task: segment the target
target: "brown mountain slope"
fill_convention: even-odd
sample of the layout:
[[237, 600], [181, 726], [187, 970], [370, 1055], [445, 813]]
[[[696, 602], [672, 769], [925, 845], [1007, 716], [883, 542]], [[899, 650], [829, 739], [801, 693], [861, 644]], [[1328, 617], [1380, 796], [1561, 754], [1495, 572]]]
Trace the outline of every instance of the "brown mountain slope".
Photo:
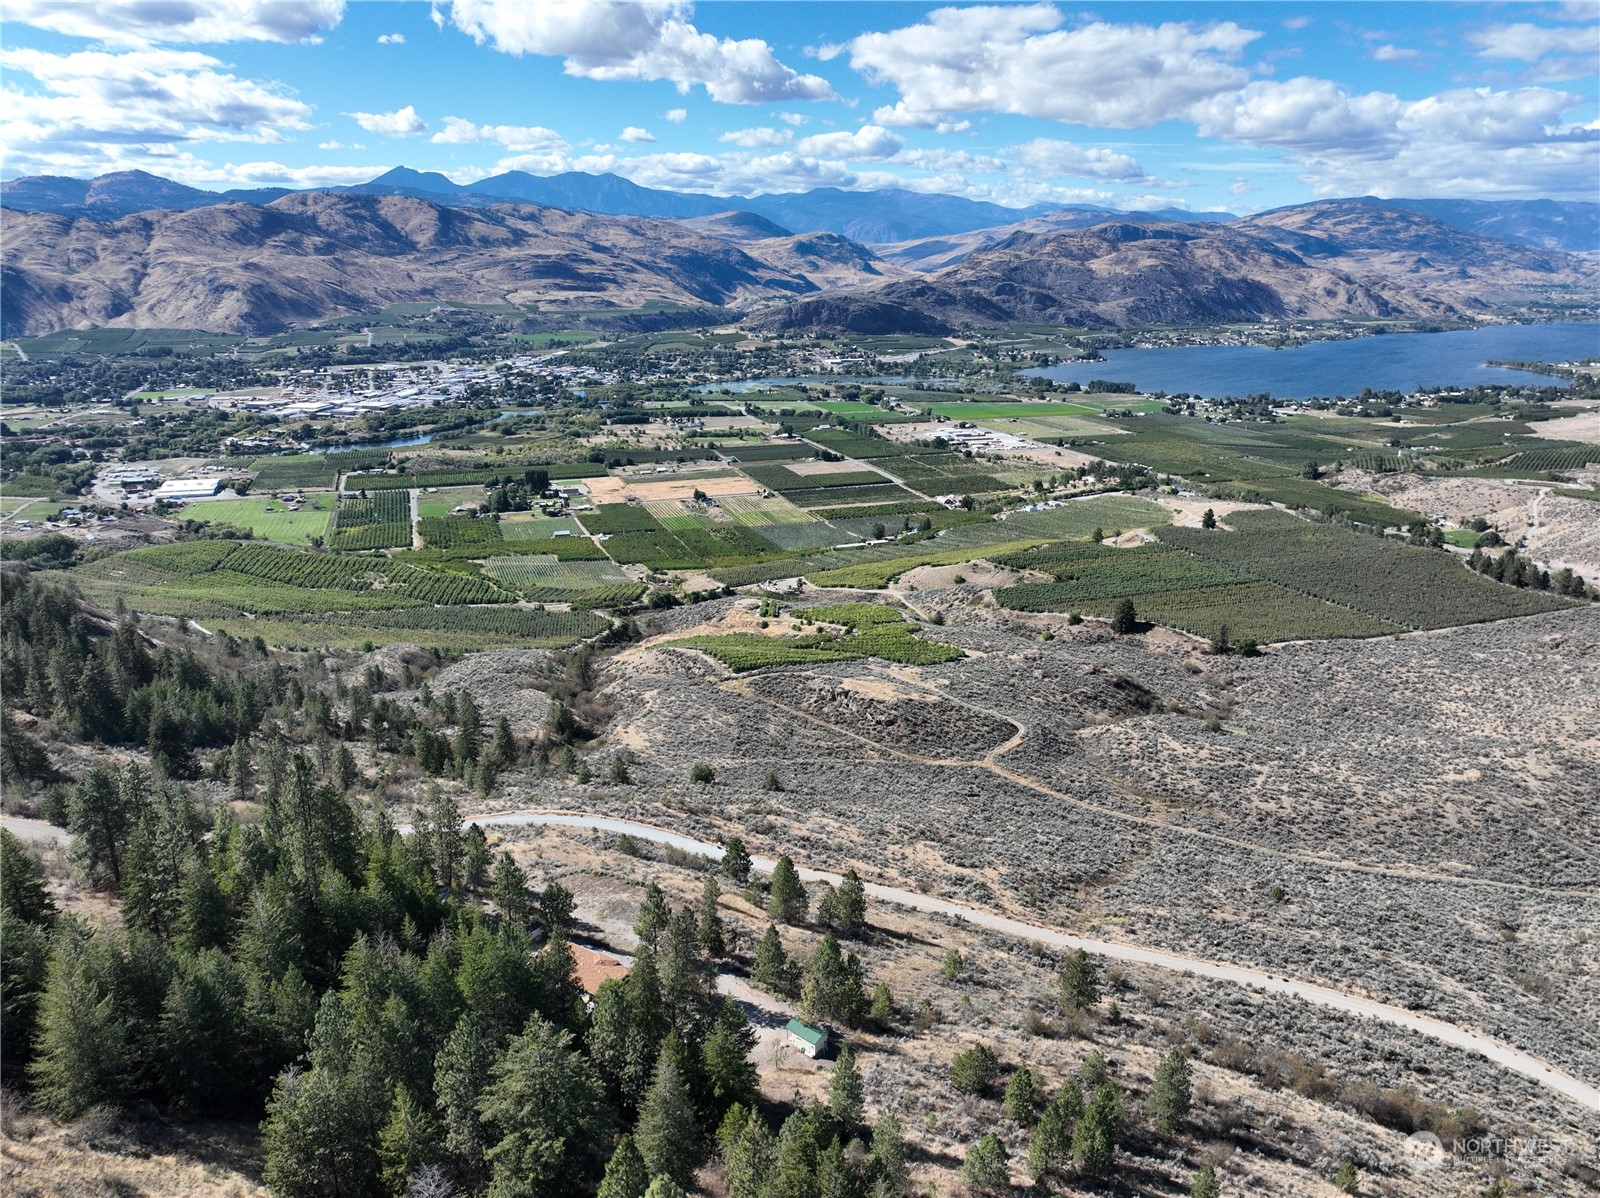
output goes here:
[[1456, 305], [1414, 286], [1376, 277], [1356, 278], [1330, 264], [1308, 260], [1266, 239], [1230, 225], [1109, 222], [1085, 230], [1019, 232], [932, 275], [827, 297], [826, 305], [807, 299], [756, 318], [766, 328], [821, 327], [856, 297], [919, 313], [947, 324], [1055, 323], [1103, 328], [1266, 319], [1327, 319], [1389, 317], [1455, 317], [1462, 314]]
[[653, 300], [696, 305], [742, 305], [880, 277], [868, 252], [797, 244], [808, 239], [774, 239], [770, 259], [759, 242], [740, 247], [671, 222], [628, 217], [605, 217], [516, 204], [468, 211], [401, 196], [369, 196], [321, 192], [292, 194], [265, 206], [223, 204], [185, 212], [153, 211], [105, 223], [41, 213], [5, 213], [3, 321], [5, 335], [39, 334], [67, 327], [162, 327], [259, 334], [394, 303], [434, 300], [501, 301], [553, 309], [630, 308]]
[[1452, 227], [1422, 213], [1367, 199], [1322, 201], [1264, 213], [1235, 222], [1235, 226], [1315, 262], [1365, 280], [1401, 281], [1423, 287], [1432, 295], [1463, 307], [1510, 301], [1592, 294], [1600, 287], [1600, 270], [1594, 263], [1562, 251], [1512, 244]]

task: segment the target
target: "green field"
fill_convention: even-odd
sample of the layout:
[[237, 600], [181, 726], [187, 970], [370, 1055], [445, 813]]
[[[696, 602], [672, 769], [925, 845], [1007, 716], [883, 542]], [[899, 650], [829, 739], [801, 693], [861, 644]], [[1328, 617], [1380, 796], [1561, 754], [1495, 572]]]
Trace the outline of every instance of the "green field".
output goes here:
[[257, 538], [292, 545], [310, 546], [313, 537], [326, 539], [334, 506], [334, 495], [324, 493], [308, 495], [304, 504], [298, 505], [299, 510], [291, 511], [290, 506], [274, 498], [252, 498], [204, 501], [191, 504], [184, 509], [184, 518], [248, 528]]
[[420, 518], [448, 517], [457, 506], [481, 506], [485, 501], [485, 488], [480, 485], [441, 488], [436, 491], [423, 490], [418, 497], [418, 514]]
[[710, 655], [737, 672], [781, 665], [807, 665], [872, 658], [909, 665], [934, 665], [963, 657], [962, 651], [952, 646], [922, 639], [896, 608], [863, 603], [795, 610], [790, 614], [802, 620], [840, 626], [841, 631], [823, 630], [803, 635], [771, 637], [749, 633], [695, 637], [669, 642], [675, 646], [694, 648]]
[[1030, 611], [1079, 611], [1109, 615], [1121, 599], [1131, 599], [1140, 618], [1212, 637], [1225, 625], [1233, 637], [1270, 641], [1323, 637], [1358, 637], [1492, 620], [1559, 609], [1567, 601], [1545, 594], [1500, 585], [1471, 572], [1452, 554], [1273, 511], [1239, 512], [1229, 519], [1237, 531], [1162, 528], [1158, 544], [1118, 550], [1088, 542], [1061, 542], [995, 559], [998, 564], [1048, 573], [1055, 581], [1002, 587], [996, 598], [1003, 606]]

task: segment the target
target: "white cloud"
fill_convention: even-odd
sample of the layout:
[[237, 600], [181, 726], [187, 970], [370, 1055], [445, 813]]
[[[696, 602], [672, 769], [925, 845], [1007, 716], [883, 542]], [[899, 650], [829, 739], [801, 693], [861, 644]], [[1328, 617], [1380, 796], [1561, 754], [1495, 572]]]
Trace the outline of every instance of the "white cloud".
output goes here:
[[404, 44], [406, 40], [404, 34], [396, 33], [379, 35], [377, 39], [377, 44], [390, 45]]
[[1134, 156], [1101, 148], [1086, 148], [1071, 142], [1044, 138], [1038, 138], [1012, 149], [1011, 154], [1029, 169], [1049, 175], [1091, 178], [1110, 182], [1148, 185], [1154, 181]]
[[750, 148], [768, 148], [786, 145], [793, 140], [793, 134], [788, 130], [777, 130], [770, 127], [757, 127], [725, 132], [718, 138], [721, 143]]
[[687, 118], [687, 110], [683, 108], [675, 108], [667, 110], [662, 117], [670, 123], [677, 124], [682, 124]]
[[291, 167], [268, 161], [225, 165], [218, 167], [204, 166], [173, 173], [169, 176], [199, 186], [214, 184], [225, 188], [275, 186], [295, 188], [310, 188], [360, 184], [367, 182], [390, 169], [386, 166], [352, 166], [318, 165], [303, 167]]
[[635, 126], [629, 126], [624, 128], [619, 136], [619, 140], [632, 143], [655, 143], [657, 139], [646, 129]]
[[429, 140], [435, 144], [465, 144], [482, 142], [497, 143], [513, 152], [532, 153], [565, 152], [569, 148], [567, 142], [556, 132], [547, 128], [535, 126], [483, 125], [455, 116], [446, 116], [440, 129]]
[[413, 106], [409, 105], [390, 113], [351, 112], [346, 114], [353, 118], [366, 131], [390, 137], [405, 137], [418, 135], [428, 130], [427, 124], [416, 112]]
[[675, 2], [645, 5], [614, 0], [544, 0], [536, 4], [502, 0], [452, 0], [449, 15], [458, 29], [502, 52], [519, 55], [528, 53], [562, 57], [566, 74], [600, 80], [667, 80], [686, 93], [695, 85], [703, 85], [712, 99], [728, 103], [758, 103], [832, 98], [832, 87], [821, 77], [800, 74], [777, 60], [767, 42], [757, 39], [720, 39], [701, 32], [688, 22], [689, 5]]
[[1400, 61], [1417, 57], [1420, 52], [1415, 49], [1398, 47], [1391, 44], [1384, 44], [1376, 47], [1371, 53], [1372, 59], [1379, 62]]
[[201, 52], [145, 48], [121, 54], [98, 50], [59, 55], [31, 49], [0, 50], [0, 70], [33, 79], [38, 91], [8, 90], [0, 124], [0, 150], [9, 168], [25, 172], [64, 162], [82, 163], [92, 173], [142, 158], [185, 160], [183, 146], [197, 142], [283, 142], [286, 132], [306, 129], [311, 108], [283, 90], [220, 71], [221, 62]]
[[1584, 104], [1583, 96], [1534, 86], [1498, 92], [1488, 88], [1456, 89], [1411, 102], [1382, 91], [1353, 96], [1327, 80], [1300, 78], [1281, 82], [1260, 81], [1196, 114], [1201, 133], [1288, 151], [1319, 195], [1446, 196], [1593, 197], [1594, 181], [1600, 174], [1600, 130], [1565, 123], [1562, 114]]
[[[1600, 70], [1600, 25], [1582, 29], [1547, 27], [1524, 22], [1495, 26], [1466, 34], [1466, 40], [1477, 47], [1477, 57], [1494, 60], [1516, 61], [1526, 65], [1519, 77], [1532, 82], [1554, 82], [1579, 79], [1591, 80]], [[1592, 21], [1596, 12], [1592, 7], [1586, 16]]]
[[905, 146], [903, 139], [879, 125], [867, 124], [853, 133], [843, 131], [809, 136], [801, 140], [795, 150], [802, 155], [848, 159], [885, 159], [894, 156]]
[[1260, 34], [1229, 22], [1201, 26], [1172, 22], [1156, 26], [1094, 22], [1062, 30], [1063, 14], [1050, 4], [1011, 7], [944, 8], [934, 11], [919, 25], [856, 37], [850, 44], [851, 65], [875, 83], [894, 85], [902, 96], [896, 104], [879, 109], [873, 117], [879, 124], [935, 128], [960, 114], [984, 111], [1010, 113], [1106, 128], [1141, 127], [1184, 114], [1193, 104], [1235, 91], [1248, 81], [1249, 73], [1233, 61]]
[[785, 112], [779, 114], [779, 119], [785, 123], [795, 127], [800, 127], [809, 123], [810, 118], [804, 114], [793, 112]]
[[3, 18], [58, 33], [118, 45], [144, 45], [181, 42], [215, 43], [248, 40], [295, 42], [309, 40], [340, 22], [345, 10], [345, 0], [169, 0], [165, 2], [116, 2], [112, 0], [8, 0]]
[[365, 149], [364, 143], [343, 143], [335, 139], [318, 144], [318, 149], [323, 151], [342, 150], [360, 150]]

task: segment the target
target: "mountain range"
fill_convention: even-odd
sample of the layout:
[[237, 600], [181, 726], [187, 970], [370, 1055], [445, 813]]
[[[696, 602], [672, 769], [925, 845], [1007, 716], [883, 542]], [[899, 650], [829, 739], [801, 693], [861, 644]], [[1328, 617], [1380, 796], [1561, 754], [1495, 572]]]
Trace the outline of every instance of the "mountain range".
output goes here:
[[[822, 187], [808, 192], [747, 197], [722, 197], [647, 188], [613, 174], [592, 175], [579, 172], [540, 177], [515, 170], [460, 186], [441, 173], [397, 167], [366, 183], [343, 188], [318, 189], [374, 195], [404, 195], [452, 206], [480, 207], [509, 202], [531, 203], [599, 214], [691, 219], [737, 210], [752, 213], [794, 232], [833, 232], [870, 245], [895, 247], [884, 256], [918, 270], [949, 263], [976, 246], [1002, 240], [1010, 226], [1036, 218], [1047, 218], [1059, 227], [1085, 227], [1105, 220], [1226, 222], [1236, 219], [1231, 213], [1199, 213], [1173, 208], [1131, 214], [1091, 205], [1041, 205], [1020, 209], [954, 196], [890, 189], [862, 193]], [[38, 211], [108, 220], [155, 209], [185, 210], [231, 202], [267, 204], [292, 192], [283, 188], [237, 189], [218, 193], [191, 187], [141, 171], [125, 171], [86, 180], [56, 176], [25, 177], [0, 183], [0, 205], [15, 211]], [[1368, 198], [1369, 205], [1414, 210], [1460, 230], [1539, 248], [1600, 254], [1600, 202], [1376, 199]], [[1008, 229], [1000, 238], [980, 235], [942, 250], [928, 247], [907, 251], [904, 244], [1004, 227]]]
[[[874, 247], [832, 230], [792, 232], [805, 223], [592, 176], [499, 177], [503, 186], [606, 189], [610, 202], [677, 204], [676, 216], [614, 215], [527, 201], [406, 194], [450, 184], [443, 176], [392, 173], [358, 188], [237, 197], [227, 202], [154, 176], [70, 180], [20, 179], [5, 196], [36, 204], [34, 211], [6, 211], [0, 320], [5, 335], [37, 335], [68, 327], [130, 326], [267, 334], [406, 302], [488, 302], [571, 321], [581, 312], [634, 310], [655, 303], [717, 310], [716, 316], [775, 330], [926, 331], [1021, 322], [1103, 327], [1273, 319], [1464, 318], [1513, 302], [1593, 303], [1600, 292], [1600, 262], [1468, 231], [1414, 208], [1368, 199], [1320, 201], [1241, 218], [1203, 220], [1061, 208], [1001, 225], [946, 232]], [[787, 199], [847, 225], [851, 207], [881, 233], [994, 219], [984, 208], [952, 197], [917, 196], [892, 220], [871, 213], [887, 194], [818, 191]], [[1505, 222], [1506, 210], [1455, 209], [1461, 220]], [[137, 196], [164, 206], [111, 216]]]

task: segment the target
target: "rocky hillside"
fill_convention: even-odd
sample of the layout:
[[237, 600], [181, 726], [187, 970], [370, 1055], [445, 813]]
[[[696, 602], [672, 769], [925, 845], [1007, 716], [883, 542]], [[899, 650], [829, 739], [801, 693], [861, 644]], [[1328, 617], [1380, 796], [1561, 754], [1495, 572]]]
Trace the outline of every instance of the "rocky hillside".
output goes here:
[[1461, 315], [1456, 305], [1394, 280], [1361, 279], [1235, 227], [1217, 225], [1110, 222], [1087, 229], [1062, 232], [1019, 232], [936, 273], [891, 284], [870, 292], [828, 296], [826, 304], [804, 300], [757, 318], [764, 327], [790, 329], [825, 327], [856, 300], [917, 312], [928, 320], [952, 327], [963, 324], [1052, 323], [1102, 328], [1265, 319], [1325, 319], [1391, 317], [1447, 318]]
[[1600, 283], [1600, 271], [1594, 263], [1561, 251], [1516, 244], [1456, 228], [1422, 212], [1367, 199], [1321, 201], [1263, 213], [1237, 221], [1234, 225], [1315, 263], [1330, 266], [1363, 280], [1401, 282], [1424, 288], [1435, 297], [1467, 309], [1506, 300], [1559, 297], [1562, 292], [1585, 290], [1592, 295]]
[[652, 300], [695, 305], [741, 305], [882, 279], [882, 264], [861, 247], [836, 237], [762, 239], [740, 245], [669, 222], [588, 215], [528, 205], [502, 205], [468, 210], [408, 197], [315, 192], [289, 194], [267, 205], [225, 204], [185, 211], [150, 211], [107, 222], [40, 212], [7, 214], [0, 315], [5, 335], [36, 335], [67, 327], [133, 326], [262, 334], [397, 303], [436, 300], [501, 301], [553, 310], [638, 307]]
[[829, 295], [825, 304], [807, 298], [757, 319], [774, 329], [848, 328], [868, 332], [869, 313], [917, 312], [925, 326], [993, 325], [1014, 322], [1070, 324], [1098, 328], [1270, 319], [1459, 318], [1508, 302], [1539, 300], [1592, 302], [1600, 292], [1600, 269], [1581, 256], [1504, 242], [1460, 230], [1424, 214], [1364, 200], [1336, 200], [1290, 208], [1224, 223], [1110, 220], [1082, 228], [1059, 228], [1057, 214], [1022, 222], [1001, 240], [997, 230], [886, 249], [889, 260], [904, 265], [948, 266], [876, 289]]

